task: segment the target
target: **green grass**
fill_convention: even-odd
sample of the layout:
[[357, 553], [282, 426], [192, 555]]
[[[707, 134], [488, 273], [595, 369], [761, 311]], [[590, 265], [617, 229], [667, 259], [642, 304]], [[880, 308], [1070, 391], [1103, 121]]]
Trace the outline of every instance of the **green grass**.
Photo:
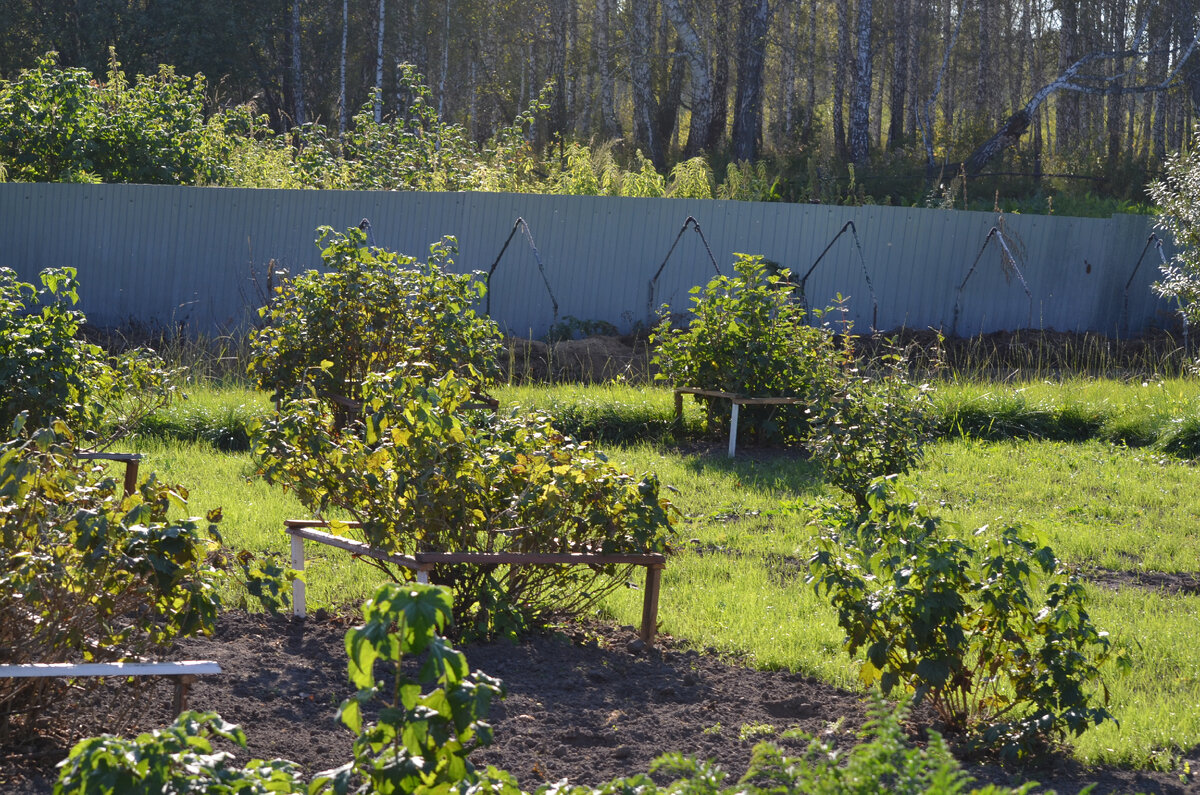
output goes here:
[[[1069, 564], [1132, 571], [1195, 572], [1200, 570], [1200, 468], [1165, 452], [1169, 442], [1195, 427], [1200, 385], [1188, 381], [1128, 382], [1080, 380], [1004, 387], [959, 383], [939, 386], [939, 412], [984, 404], [978, 422], [1011, 429], [996, 442], [953, 433], [929, 447], [920, 468], [907, 478], [921, 497], [968, 530], [983, 524], [1020, 521], [1034, 528]], [[663, 630], [699, 648], [712, 647], [761, 667], [801, 671], [842, 687], [858, 687], [857, 664], [846, 657], [833, 611], [802, 582], [813, 533], [798, 506], [819, 495], [832, 495], [817, 465], [794, 453], [745, 455], [729, 461], [719, 440], [709, 445], [677, 440], [671, 427], [672, 397], [668, 390], [610, 387], [503, 388], [500, 400], [560, 413], [626, 469], [656, 472], [682, 513], [675, 553], [665, 571], [659, 615]], [[1075, 744], [1076, 755], [1085, 762], [1169, 768], [1178, 753], [1200, 742], [1200, 597], [1170, 595], [1132, 587], [1117, 591], [1090, 586], [1090, 609], [1096, 622], [1132, 653], [1133, 670], [1109, 675], [1113, 711], [1121, 723], [1088, 731]], [[180, 441], [181, 432], [135, 442], [148, 459], [143, 468], [191, 489], [190, 510], [197, 515], [216, 505], [224, 508], [223, 532], [232, 545], [286, 555], [282, 520], [306, 514], [292, 498], [255, 480], [247, 453], [218, 451], [209, 441]], [[312, 605], [351, 610], [380, 580], [381, 574], [337, 550], [310, 545], [309, 594]], [[174, 410], [213, 417], [220, 426], [270, 410], [265, 398], [243, 391], [199, 390], [191, 403]], [[601, 609], [623, 624], [640, 621], [641, 590], [621, 589]], [[1115, 444], [1117, 428], [1136, 429], [1146, 447]], [[689, 435], [698, 430], [701, 415], [690, 400], [685, 402]]]

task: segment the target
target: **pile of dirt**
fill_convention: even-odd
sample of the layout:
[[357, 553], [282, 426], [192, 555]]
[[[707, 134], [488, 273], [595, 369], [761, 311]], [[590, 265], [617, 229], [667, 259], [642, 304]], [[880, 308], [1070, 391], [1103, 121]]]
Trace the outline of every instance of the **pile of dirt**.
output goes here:
[[516, 338], [505, 338], [505, 359], [502, 363], [503, 377], [515, 383], [577, 383], [592, 384], [618, 380], [636, 383], [648, 383], [652, 376], [649, 347], [646, 339], [632, 336], [593, 336], [578, 340], [567, 340], [549, 344], [541, 341]]
[[[855, 742], [866, 716], [862, 696], [789, 671], [755, 671], [732, 660], [661, 637], [658, 649], [631, 652], [632, 627], [564, 624], [558, 633], [531, 638], [517, 645], [504, 642], [463, 646], [471, 667], [502, 678], [509, 695], [491, 711], [496, 743], [472, 756], [476, 764], [493, 764], [514, 774], [526, 790], [565, 778], [574, 783], [594, 785], [610, 779], [646, 771], [652, 759], [669, 749], [714, 760], [735, 780], [745, 771], [754, 743], [795, 726], [844, 748]], [[238, 758], [289, 758], [302, 764], [307, 775], [342, 764], [350, 758], [352, 735], [334, 718], [337, 705], [350, 694], [343, 637], [349, 622], [330, 617], [301, 620], [231, 612], [221, 615], [215, 637], [185, 640], [174, 652], [178, 659], [216, 659], [226, 673], [202, 678], [192, 687], [191, 708], [215, 711], [246, 729], [250, 748], [236, 751]], [[981, 781], [1009, 785], [1033, 779], [1062, 793], [1073, 793], [1095, 781], [1095, 793], [1135, 792], [1178, 793], [1199, 791], [1196, 782], [1167, 773], [1083, 768], [1068, 757], [1056, 757], [1034, 767], [1014, 768], [981, 764], [967, 769]], [[22, 795], [51, 792], [55, 761], [66, 755], [68, 745], [50, 740], [35, 749], [0, 749], [0, 791]], [[168, 723], [171, 685], [158, 682], [142, 701], [145, 712], [127, 732]], [[917, 743], [934, 723], [930, 712], [919, 711], [911, 718], [910, 733]], [[798, 740], [782, 740], [785, 750], [797, 754], [803, 747]], [[95, 734], [106, 727], [95, 724], [81, 729]], [[1192, 751], [1191, 768], [1200, 767], [1200, 757]]]

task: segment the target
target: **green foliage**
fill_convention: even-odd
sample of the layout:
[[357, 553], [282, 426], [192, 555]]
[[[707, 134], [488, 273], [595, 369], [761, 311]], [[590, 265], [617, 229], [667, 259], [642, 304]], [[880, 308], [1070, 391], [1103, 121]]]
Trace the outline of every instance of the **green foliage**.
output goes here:
[[[795, 397], [819, 405], [839, 378], [840, 355], [830, 330], [807, 326], [805, 309], [792, 295], [793, 285], [786, 280], [787, 272], [773, 273], [759, 256], [738, 255], [734, 277], [718, 276], [703, 287], [693, 288], [688, 326], [684, 329], [673, 328], [665, 306], [651, 340], [655, 348], [653, 360], [661, 372], [655, 377], [678, 387], [691, 387], [730, 392], [753, 397]], [[809, 435], [810, 417], [804, 405], [743, 406], [742, 421], [757, 437], [768, 440], [803, 441]], [[725, 401], [705, 397], [710, 425], [725, 423], [728, 416]]]
[[[356, 735], [353, 762], [318, 777], [318, 782], [327, 776], [333, 792], [392, 793], [446, 792], [455, 787], [474, 783], [479, 779], [475, 766], [466, 758], [475, 749], [492, 743], [492, 727], [485, 721], [492, 700], [504, 694], [500, 681], [478, 671], [469, 673], [466, 657], [441, 636], [451, 618], [453, 598], [447, 589], [426, 585], [384, 585], [363, 607], [364, 624], [346, 632], [350, 680], [358, 692], [343, 702], [337, 715]], [[415, 677], [403, 665], [406, 655], [422, 660]], [[377, 710], [374, 722], [364, 722], [365, 708]], [[386, 675], [377, 678], [374, 667], [382, 662]], [[361, 783], [352, 790], [355, 779]]]
[[[1176, 300], [1189, 320], [1194, 323], [1200, 320], [1200, 146], [1194, 146], [1190, 152], [1180, 152], [1166, 159], [1164, 178], [1149, 185], [1148, 192], [1160, 211], [1160, 226], [1173, 236], [1177, 249], [1175, 256], [1161, 268], [1161, 280], [1153, 287], [1159, 295]], [[1200, 133], [1197, 133], [1196, 143], [1200, 143]]]
[[768, 175], [766, 162], [762, 161], [755, 163], [742, 161], [728, 164], [725, 180], [717, 187], [716, 198], [722, 199], [746, 201], [780, 201], [779, 178], [773, 178]]
[[160, 795], [164, 793], [241, 793], [245, 795], [304, 792], [297, 765], [290, 762], [253, 760], [243, 768], [235, 767], [232, 753], [214, 750], [213, 741], [218, 738], [244, 748], [247, 741], [244, 731], [237, 725], [226, 723], [217, 713], [185, 711], [166, 729], [158, 729], [127, 739], [112, 735], [89, 738], [77, 744], [63, 763], [54, 791], [55, 795]]
[[923, 445], [930, 439], [929, 409], [931, 388], [925, 384], [917, 386], [910, 383], [908, 359], [903, 352], [893, 349], [875, 358], [869, 368], [856, 366], [847, 338], [841, 377], [823, 401], [812, 406], [813, 432], [808, 446], [822, 464], [827, 480], [853, 497], [860, 509], [868, 509], [867, 495], [872, 481], [883, 476], [907, 473], [919, 459]]
[[406, 98], [406, 107], [398, 117], [377, 123], [374, 118], [374, 99], [363, 106], [344, 137], [344, 157], [348, 164], [350, 186], [357, 189], [460, 190], [470, 187], [470, 177], [476, 161], [474, 147], [461, 127], [443, 122], [438, 116], [431, 92], [423, 83], [423, 77], [410, 65], [402, 63], [397, 79], [399, 92]]
[[819, 549], [810, 562], [812, 586], [832, 599], [851, 655], [865, 649], [860, 676], [869, 685], [878, 682], [886, 694], [899, 686], [928, 701], [950, 729], [967, 731], [982, 746], [1018, 756], [1041, 750], [1047, 742], [1078, 734], [1113, 717], [1098, 701], [1108, 701], [1099, 673], [1114, 653], [1106, 634], [1095, 629], [1085, 608], [1083, 584], [1063, 567], [1049, 548], [1027, 538], [1021, 526], [977, 529], [980, 546], [970, 546], [955, 536], [955, 526], [916, 503], [911, 493], [887, 479], [876, 480], [867, 496], [869, 510], [851, 514], [837, 508], [822, 519]]
[[[279, 415], [256, 431], [255, 450], [263, 474], [272, 482], [288, 485], [305, 505], [322, 515], [335, 508], [362, 522], [361, 535], [372, 546], [392, 552], [444, 551], [641, 553], [665, 551], [672, 513], [653, 475], [636, 478], [617, 470], [592, 448], [563, 436], [544, 415], [465, 415], [471, 396], [468, 382], [450, 373], [428, 382], [401, 369], [369, 377], [364, 385], [365, 411], [344, 428], [335, 429], [325, 404], [314, 398], [285, 399]], [[455, 587], [456, 624], [484, 636], [517, 632], [552, 610], [579, 610], [623, 582], [623, 567], [531, 566], [507, 567], [452, 564], [434, 570], [431, 580]]]
[[27, 413], [29, 426], [46, 426], [54, 419], [62, 419], [79, 435], [86, 446], [102, 446], [129, 432], [136, 424], [169, 401], [174, 391], [169, 373], [155, 354], [139, 348], [118, 357], [107, 357], [99, 347], [77, 339], [86, 317], [72, 307], [79, 297], [74, 268], [48, 269], [40, 275], [42, 288], [18, 281], [13, 270], [0, 267], [0, 382], [6, 386], [0, 396], [0, 427], [6, 431], [21, 413]]
[[670, 172], [666, 193], [669, 197], [676, 198], [709, 199], [713, 198], [712, 175], [712, 170], [707, 161], [704, 157], [697, 156], [677, 164]]
[[[325, 271], [308, 271], [282, 286], [270, 304], [259, 312], [268, 322], [252, 341], [249, 374], [259, 387], [271, 390], [275, 399], [314, 393], [326, 399], [345, 399], [354, 404], [363, 401], [363, 384], [370, 373], [386, 371], [403, 364], [412, 372], [436, 375], [452, 372], [469, 382], [473, 390], [482, 391], [498, 377], [499, 332], [494, 322], [477, 314], [473, 305], [484, 293], [483, 283], [471, 276], [447, 273], [455, 248], [451, 237], [431, 246], [428, 262], [367, 246], [365, 232], [352, 227], [344, 236], [325, 226], [318, 231]], [[339, 422], [346, 422], [353, 411], [343, 403], [339, 409]]]
[[113, 56], [106, 82], [97, 83], [86, 69], [59, 67], [56, 53], [49, 53], [10, 82], [0, 82], [0, 161], [5, 162], [9, 179], [16, 181], [119, 182], [166, 184], [197, 184], [218, 179], [221, 168], [205, 144], [206, 126], [203, 114], [205, 83], [202, 77], [190, 78], [176, 75], [170, 67], [161, 67], [157, 75], [139, 75], [131, 85]]
[[[169, 644], [176, 637], [210, 630], [218, 607], [214, 583], [218, 573], [206, 559], [211, 547], [220, 541], [216, 526], [220, 512], [214, 511], [205, 520], [170, 518], [170, 509], [183, 505], [188, 492], [148, 478], [133, 495], [123, 497], [120, 483], [73, 457], [75, 442], [69, 429], [59, 420], [53, 427], [22, 434], [0, 446], [0, 648], [5, 649], [5, 663], [39, 663], [133, 659]], [[22, 715], [22, 721], [0, 725], [0, 734], [32, 732], [39, 712], [52, 700], [45, 687], [61, 698], [65, 688], [40, 680], [0, 679], [0, 707], [5, 715]], [[25, 414], [15, 424], [22, 429]]]

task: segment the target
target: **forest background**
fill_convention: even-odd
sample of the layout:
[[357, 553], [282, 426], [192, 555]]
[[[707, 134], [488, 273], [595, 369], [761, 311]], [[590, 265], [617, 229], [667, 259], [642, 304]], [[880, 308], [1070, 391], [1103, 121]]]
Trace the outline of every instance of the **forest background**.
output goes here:
[[[3, 0], [0, 39], [0, 178], [48, 181], [126, 181], [300, 187], [532, 190], [548, 192], [680, 195], [835, 203], [884, 203], [1089, 214], [1144, 209], [1145, 187], [1172, 154], [1187, 148], [1200, 86], [1196, 33], [1198, 0], [422, 0]], [[206, 126], [189, 147], [202, 163], [119, 169], [91, 148], [60, 144], [47, 163], [30, 165], [38, 128], [92, 101], [98, 117], [131, 112], [138, 128], [153, 128], [149, 117], [170, 116], [166, 137], [180, 150], [188, 128]], [[108, 147], [136, 148], [109, 131]], [[144, 146], [152, 160], [165, 149], [152, 141]], [[62, 96], [83, 98], [64, 110]], [[149, 77], [129, 83], [122, 71]]]

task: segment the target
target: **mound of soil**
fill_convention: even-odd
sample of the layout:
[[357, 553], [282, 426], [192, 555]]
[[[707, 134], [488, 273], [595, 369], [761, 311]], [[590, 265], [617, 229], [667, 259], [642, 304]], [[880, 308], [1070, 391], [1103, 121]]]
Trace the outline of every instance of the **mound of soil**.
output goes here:
[[[862, 697], [795, 673], [759, 671], [662, 637], [658, 649], [632, 651], [633, 628], [601, 625], [566, 625], [559, 633], [532, 638], [516, 646], [505, 642], [464, 646], [470, 665], [503, 679], [509, 696], [493, 708], [496, 744], [475, 754], [474, 761], [510, 770], [527, 790], [568, 777], [574, 783], [594, 785], [612, 778], [646, 771], [652, 759], [669, 749], [715, 760], [734, 781], [745, 771], [753, 744], [764, 736], [742, 739], [750, 726], [770, 726], [776, 739], [784, 729], [798, 727], [844, 747], [854, 743], [865, 718]], [[246, 729], [250, 744], [237, 758], [289, 758], [302, 764], [308, 774], [337, 766], [350, 758], [351, 735], [334, 717], [337, 706], [349, 693], [343, 637], [349, 622], [333, 618], [300, 620], [232, 612], [222, 615], [215, 637], [186, 640], [175, 650], [177, 659], [217, 659], [226, 673], [202, 678], [192, 687], [191, 708], [215, 711]], [[1094, 781], [1097, 793], [1137, 792], [1180, 793], [1200, 791], [1200, 783], [1167, 773], [1084, 768], [1064, 756], [1025, 769], [976, 764], [968, 770], [981, 781], [1008, 785], [1033, 779], [1062, 793], [1074, 793]], [[0, 750], [0, 791], [19, 795], [51, 792], [54, 766], [70, 746], [50, 739], [37, 747]], [[169, 723], [170, 684], [155, 683], [142, 700], [145, 712], [126, 733]], [[919, 711], [911, 719], [910, 733], [916, 743], [934, 723], [930, 713]], [[790, 739], [782, 745], [795, 754], [801, 746]], [[1200, 757], [1192, 750], [1191, 768], [1200, 768]], [[104, 730], [101, 725], [81, 727], [92, 734]]]
[[536, 340], [509, 338], [505, 340], [505, 359], [502, 363], [503, 377], [515, 383], [600, 383], [616, 380], [645, 383], [651, 380], [650, 353], [647, 341], [643, 338], [628, 336], [606, 336], [600, 335], [578, 340], [566, 340], [550, 344]]

